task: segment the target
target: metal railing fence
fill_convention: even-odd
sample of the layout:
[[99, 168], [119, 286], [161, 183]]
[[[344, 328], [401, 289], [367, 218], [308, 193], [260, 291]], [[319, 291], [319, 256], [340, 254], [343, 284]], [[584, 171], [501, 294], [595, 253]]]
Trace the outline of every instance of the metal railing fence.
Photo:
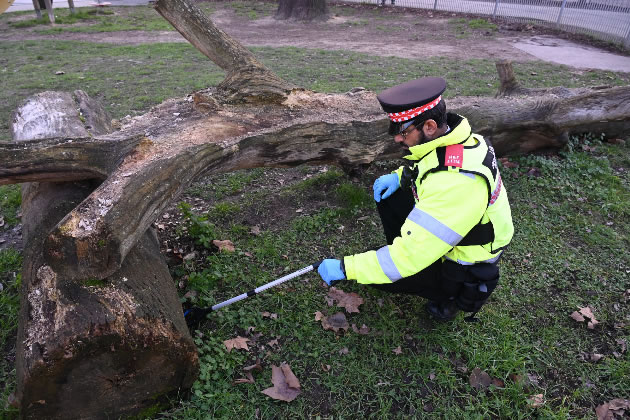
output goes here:
[[[563, 30], [576, 33], [584, 33], [600, 39], [623, 45], [630, 49], [630, 0], [395, 0], [395, 7], [419, 8], [505, 18], [514, 21], [554, 27]], [[381, 4], [382, 0], [342, 0], [346, 2], [354, 2], [370, 4]], [[391, 7], [391, 0], [385, 0], [385, 5]]]

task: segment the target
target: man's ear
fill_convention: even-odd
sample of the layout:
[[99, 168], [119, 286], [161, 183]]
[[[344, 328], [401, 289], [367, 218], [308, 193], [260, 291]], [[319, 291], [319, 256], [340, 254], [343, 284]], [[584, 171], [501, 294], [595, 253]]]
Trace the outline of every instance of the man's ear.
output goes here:
[[427, 137], [431, 137], [434, 136], [438, 128], [438, 126], [436, 122], [432, 119], [429, 119], [424, 122], [423, 129], [424, 133]]

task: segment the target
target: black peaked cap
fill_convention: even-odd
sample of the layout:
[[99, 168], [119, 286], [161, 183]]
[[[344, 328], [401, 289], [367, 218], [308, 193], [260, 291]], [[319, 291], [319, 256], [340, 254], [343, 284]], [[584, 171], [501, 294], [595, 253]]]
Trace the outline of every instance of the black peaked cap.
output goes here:
[[438, 98], [446, 90], [446, 82], [443, 78], [437, 77], [425, 77], [400, 84], [383, 91], [377, 97], [384, 111], [388, 113], [400, 112], [424, 105]]

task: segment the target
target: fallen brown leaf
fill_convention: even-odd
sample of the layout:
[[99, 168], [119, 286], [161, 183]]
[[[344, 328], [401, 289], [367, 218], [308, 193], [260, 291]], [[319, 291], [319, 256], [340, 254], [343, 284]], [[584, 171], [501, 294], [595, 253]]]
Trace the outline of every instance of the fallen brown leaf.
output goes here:
[[276, 313], [272, 313], [265, 311], [261, 313], [262, 317], [267, 318], [273, 319], [277, 319], [277, 315]]
[[288, 364], [283, 363], [279, 366], [272, 365], [272, 382], [274, 386], [261, 391], [266, 395], [274, 399], [290, 402], [296, 398], [301, 393], [299, 382], [291, 370]]
[[247, 372], [252, 370], [256, 370], [261, 372], [263, 370], [260, 359], [257, 359], [255, 364], [243, 368], [243, 370]]
[[341, 355], [345, 355], [349, 353], [349, 349], [346, 347], [345, 347], [341, 349], [340, 348], [339, 353]]
[[326, 365], [322, 363], [321, 366], [323, 371], [325, 372], [329, 372], [331, 369], [331, 365], [327, 365], [326, 363]]
[[485, 389], [489, 387], [492, 382], [491, 378], [486, 372], [481, 370], [481, 369], [477, 367], [473, 369], [473, 370], [469, 378], [469, 382], [472, 387], [476, 389]]
[[237, 384], [248, 383], [254, 383], [255, 381], [251, 372], [246, 372], [246, 378], [242, 378], [236, 379], [233, 383], [233, 385]]
[[613, 420], [613, 414], [609, 409], [609, 403], [605, 403], [600, 405], [595, 409], [596, 415], [598, 420]]
[[502, 379], [498, 378], [492, 378], [492, 385], [493, 385], [498, 388], [503, 388], [505, 387], [505, 383]]
[[342, 312], [338, 312], [328, 317], [321, 318], [321, 322], [323, 330], [332, 330], [337, 333], [341, 329], [347, 332], [349, 325], [345, 316]]
[[402, 353], [402, 351], [401, 346], [399, 346], [392, 350], [392, 352], [397, 355], [403, 354]]
[[575, 311], [569, 316], [578, 322], [583, 322], [588, 319], [587, 327], [590, 329], [594, 329], [597, 324], [600, 323], [596, 319], [591, 308], [587, 306], [588, 307], [579, 307], [579, 311]]
[[371, 329], [364, 324], [359, 328], [355, 325], [357, 324], [352, 324], [352, 328], [354, 332], [363, 335], [368, 335]]
[[533, 408], [537, 408], [543, 405], [544, 403], [544, 398], [543, 394], [536, 394], [531, 396], [528, 400], [528, 404]]
[[247, 342], [251, 341], [247, 338], [238, 336], [238, 337], [229, 340], [225, 340], [223, 343], [228, 351], [229, 353], [234, 348], [239, 349], [243, 349], [247, 351], [249, 350], [247, 343]]
[[514, 168], [519, 166], [518, 163], [512, 162], [507, 158], [499, 158], [499, 160], [505, 168]]
[[225, 251], [226, 252], [235, 252], [235, 248], [233, 244], [230, 240], [213, 240], [212, 242], [219, 250], [221, 252]]
[[319, 311], [317, 311], [314, 313], [315, 317], [315, 321], [319, 321], [324, 318], [325, 318], [325, 315]]
[[620, 349], [622, 354], [626, 352], [627, 350], [627, 343], [625, 339], [621, 338], [622, 339], [617, 339], [616, 342], [619, 346], [620, 344]]
[[533, 167], [534, 168], [530, 168], [526, 174], [527, 176], [534, 177], [538, 177], [542, 176], [542, 174], [539, 168]]
[[260, 226], [256, 225], [251, 228], [250, 233], [256, 236], [259, 236], [261, 234], [261, 230]]
[[580, 354], [580, 358], [585, 361], [596, 362], [600, 360], [604, 357], [602, 354], [596, 353], [591, 353], [583, 352]]
[[360, 312], [358, 308], [365, 301], [358, 294], [353, 292], [347, 293], [335, 287], [331, 287], [328, 292], [328, 296], [338, 302], [337, 303], [336, 306], [345, 308], [347, 313]]
[[585, 319], [579, 312], [575, 311], [570, 315], [571, 317], [571, 318], [578, 322], [584, 322], [585, 320]]
[[267, 343], [268, 346], [273, 347], [278, 345], [278, 339], [274, 339], [272, 340]]

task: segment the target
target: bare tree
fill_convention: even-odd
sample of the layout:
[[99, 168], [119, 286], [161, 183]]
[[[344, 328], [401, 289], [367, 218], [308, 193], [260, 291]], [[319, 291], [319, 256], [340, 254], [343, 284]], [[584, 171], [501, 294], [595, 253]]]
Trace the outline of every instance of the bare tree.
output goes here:
[[274, 17], [279, 20], [293, 19], [303, 21], [323, 21], [329, 19], [329, 11], [327, 5], [326, 0], [279, 0], [279, 4]]

